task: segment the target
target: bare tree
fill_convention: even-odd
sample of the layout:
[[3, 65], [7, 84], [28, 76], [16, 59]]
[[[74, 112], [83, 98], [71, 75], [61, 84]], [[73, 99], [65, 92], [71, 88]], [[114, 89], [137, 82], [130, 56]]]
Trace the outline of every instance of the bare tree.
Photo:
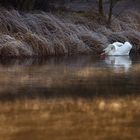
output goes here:
[[113, 10], [113, 0], [109, 0], [109, 8], [108, 21], [109, 26], [111, 23], [112, 16]]
[[99, 13], [102, 17], [104, 15], [103, 4], [103, 0], [99, 0], [98, 5]]
[[108, 23], [109, 26], [111, 23], [113, 13], [113, 9], [116, 4], [119, 0], [109, 0], [109, 9], [108, 20], [107, 24]]

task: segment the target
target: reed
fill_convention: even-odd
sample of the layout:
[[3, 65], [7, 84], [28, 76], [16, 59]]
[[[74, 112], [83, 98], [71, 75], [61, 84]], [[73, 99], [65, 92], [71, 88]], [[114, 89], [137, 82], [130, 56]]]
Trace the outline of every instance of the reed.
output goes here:
[[140, 19], [138, 12], [134, 12], [130, 11], [128, 17], [128, 12], [120, 17], [122, 18], [114, 18], [110, 27], [105, 24], [105, 17], [102, 19], [96, 17], [98, 13], [96, 13], [91, 16], [87, 14], [75, 14], [71, 13], [66, 19], [66, 14], [61, 15], [57, 15], [48, 13], [41, 12], [35, 13], [26, 13], [13, 10], [0, 9], [0, 40], [1, 44], [0, 51], [0, 57], [25, 57], [38, 56], [61, 55], [70, 54], [68, 55], [79, 54], [88, 54], [90, 53], [97, 54], [101, 53], [103, 48], [109, 44], [115, 41], [119, 41], [123, 42], [126, 41], [130, 41], [134, 46], [134, 51], [139, 53], [140, 49], [139, 47], [140, 45], [140, 33], [139, 31], [140, 27], [139, 23]]

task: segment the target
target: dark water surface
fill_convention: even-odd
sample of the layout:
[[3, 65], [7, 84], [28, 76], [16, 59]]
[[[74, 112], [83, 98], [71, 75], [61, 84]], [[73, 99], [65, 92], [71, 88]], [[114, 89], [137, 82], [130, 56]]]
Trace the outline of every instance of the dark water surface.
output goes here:
[[15, 100], [25, 98], [42, 98], [75, 97], [79, 97], [90, 98], [96, 96], [111, 96], [118, 95], [123, 96], [131, 94], [136, 95], [140, 94], [140, 85], [139, 87], [140, 79], [140, 56], [130, 58], [129, 56], [124, 56], [108, 57], [101, 59], [97, 57], [87, 56], [78, 56], [76, 57], [61, 57], [55, 58], [37, 59], [15, 60], [10, 60], [2, 61], [0, 67], [0, 100], [3, 101]]
[[0, 140], [24, 140], [22, 139], [41, 140], [51, 139], [58, 140], [65, 140], [69, 139], [74, 140], [82, 140], [86, 139], [93, 140], [109, 140], [107, 139], [120, 140], [130, 139], [139, 140], [140, 138], [140, 92], [140, 56], [122, 56], [102, 58], [90, 56], [75, 56], [71, 57], [60, 57], [41, 59], [33, 59], [17, 60], [13, 59], [7, 60], [1, 60], [0, 65]]

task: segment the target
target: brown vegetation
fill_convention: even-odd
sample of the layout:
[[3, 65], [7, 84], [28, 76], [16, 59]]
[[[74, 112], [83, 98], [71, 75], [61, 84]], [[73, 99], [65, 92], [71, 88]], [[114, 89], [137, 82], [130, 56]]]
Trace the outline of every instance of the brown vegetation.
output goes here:
[[134, 46], [135, 52], [139, 52], [140, 40], [140, 21], [140, 15], [136, 12], [129, 11], [129, 17], [127, 12], [125, 15], [118, 19], [114, 18], [112, 22], [111, 27], [108, 28], [106, 25], [106, 21], [100, 17], [98, 17], [97, 13], [93, 11], [92, 15], [87, 13], [83, 14], [70, 13], [68, 17], [64, 12], [62, 15], [54, 15], [47, 13], [20, 13], [15, 10], [9, 10], [1, 9], [0, 18], [0, 41], [1, 45], [0, 50], [0, 57], [18, 57], [41, 56], [55, 55], [76, 54], [80, 54], [82, 53], [87, 54], [91, 53], [95, 54], [99, 54], [105, 46], [115, 41], [119, 41], [123, 42], [127, 40], [131, 42]]

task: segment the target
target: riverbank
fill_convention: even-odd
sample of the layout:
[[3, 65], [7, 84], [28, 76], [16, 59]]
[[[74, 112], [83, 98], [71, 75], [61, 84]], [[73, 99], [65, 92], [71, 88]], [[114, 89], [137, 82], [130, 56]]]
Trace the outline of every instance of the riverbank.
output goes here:
[[101, 53], [103, 49], [110, 43], [115, 41], [119, 41], [123, 42], [126, 41], [130, 41], [134, 47], [133, 48], [133, 52], [140, 53], [140, 14], [136, 11], [128, 11], [118, 18], [113, 18], [112, 23], [110, 27], [106, 24], [106, 17], [100, 17], [97, 12], [93, 11], [81, 12], [65, 12], [49, 13], [39, 12], [29, 13], [19, 12], [15, 10], [10, 10], [0, 9], [1, 13], [0, 14], [0, 45], [1, 43], [0, 52], [0, 57], [32, 57], [34, 56], [39, 57], [43, 57], [53, 55], [63, 55], [68, 54], [66, 55], [81, 54], [92, 54], [96, 55]]

